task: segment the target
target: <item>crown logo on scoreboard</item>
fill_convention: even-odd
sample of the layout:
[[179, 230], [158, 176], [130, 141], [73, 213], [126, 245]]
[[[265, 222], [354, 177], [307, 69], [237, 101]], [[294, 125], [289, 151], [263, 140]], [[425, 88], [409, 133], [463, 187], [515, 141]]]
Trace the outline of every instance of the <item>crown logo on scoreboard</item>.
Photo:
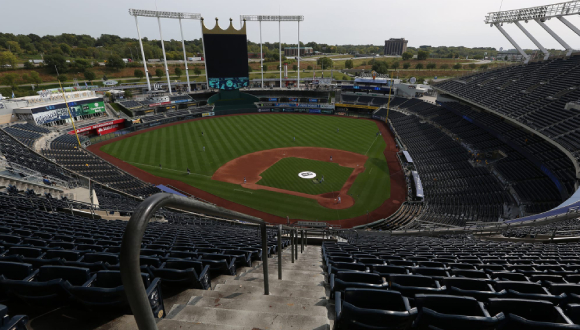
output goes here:
[[216, 23], [214, 28], [212, 29], [208, 29], [205, 25], [204, 20], [205, 19], [201, 18], [202, 24], [202, 33], [205, 34], [239, 34], [243, 35], [246, 34], [246, 21], [244, 18], [242, 27], [238, 30], [233, 27], [233, 21], [230, 17], [230, 23], [228, 28], [224, 30], [220, 27], [218, 22], [218, 18], [216, 17], [215, 19]]

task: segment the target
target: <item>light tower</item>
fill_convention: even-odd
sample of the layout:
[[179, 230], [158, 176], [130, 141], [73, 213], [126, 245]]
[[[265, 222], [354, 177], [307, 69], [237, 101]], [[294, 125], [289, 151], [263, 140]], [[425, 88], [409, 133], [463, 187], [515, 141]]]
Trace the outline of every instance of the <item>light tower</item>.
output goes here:
[[492, 27], [495, 26], [518, 51], [525, 58], [524, 63], [528, 63], [530, 58], [510, 35], [503, 28], [504, 23], [509, 24], [514, 23], [544, 54], [544, 60], [548, 59], [549, 53], [532, 34], [523, 27], [521, 22], [535, 21], [551, 36], [563, 46], [566, 51], [566, 56], [570, 56], [574, 50], [563, 39], [548, 26], [545, 22], [553, 18], [556, 18], [573, 31], [580, 36], [580, 30], [563, 16], [576, 15], [580, 14], [580, 0], [575, 0], [556, 4], [519, 9], [495, 12], [488, 13], [484, 22]]

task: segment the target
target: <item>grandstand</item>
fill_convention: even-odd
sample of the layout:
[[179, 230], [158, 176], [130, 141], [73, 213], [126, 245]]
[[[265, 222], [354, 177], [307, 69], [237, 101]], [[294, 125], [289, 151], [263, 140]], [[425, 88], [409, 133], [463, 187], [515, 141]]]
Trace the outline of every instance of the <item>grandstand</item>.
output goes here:
[[[78, 123], [77, 131], [57, 130], [73, 120], [64, 114], [55, 121], [47, 108], [40, 122], [33, 118], [33, 105], [44, 101], [37, 97], [11, 102], [19, 123], [3, 123], [0, 133], [0, 330], [43, 329], [337, 329], [580, 329], [580, 113], [580, 55], [534, 61], [522, 54], [525, 63], [472, 73], [435, 84], [437, 98], [405, 93], [399, 80], [391, 91], [383, 74], [374, 86], [369, 74], [362, 74], [358, 85], [345, 85], [333, 95], [329, 91], [290, 89], [248, 89], [244, 102], [226, 97], [223, 104], [196, 107], [226, 96], [215, 92], [175, 95], [153, 92], [154, 97], [116, 102], [141, 117]], [[191, 164], [217, 162], [215, 133], [224, 133], [213, 124], [224, 118], [226, 130], [241, 128], [257, 131], [258, 118], [270, 125], [283, 115], [287, 126], [298, 126], [292, 119], [351, 121], [362, 127], [359, 141], [372, 141], [364, 160], [376, 141], [385, 143], [367, 163], [383, 162], [377, 169], [392, 179], [362, 191], [348, 191], [353, 204], [341, 209], [340, 198], [331, 205], [332, 220], [310, 221], [279, 216], [241, 204], [242, 213], [234, 213], [234, 199], [212, 204], [199, 197], [215, 197], [202, 185], [221, 185], [238, 200], [256, 199], [257, 183], [217, 182], [210, 172], [190, 173]], [[163, 157], [179, 159], [185, 153], [197, 155], [173, 168], [162, 166], [171, 183], [154, 185], [162, 169], [146, 172], [147, 163], [130, 170], [97, 152], [98, 142], [119, 140], [173, 125], [180, 139], [183, 126], [194, 132], [185, 147], [162, 151]], [[376, 218], [363, 208], [351, 224], [339, 216], [360, 201], [386, 189], [402, 192], [378, 203], [390, 209]], [[486, 20], [502, 31], [501, 24], [525, 18], [509, 12], [491, 13]], [[219, 146], [224, 153], [235, 153], [228, 146], [259, 143], [222, 134]], [[332, 117], [358, 107], [372, 113], [372, 118], [357, 119]], [[283, 137], [288, 150], [311, 144], [298, 137]], [[332, 126], [320, 139], [334, 140], [347, 129]], [[574, 2], [560, 4], [558, 13], [576, 13]], [[103, 102], [92, 93], [77, 93], [80, 101]], [[192, 152], [197, 138], [207, 140], [200, 154]], [[184, 19], [197, 19], [198, 14], [163, 12]], [[324, 206], [313, 198], [304, 207], [307, 211]], [[550, 5], [532, 12], [550, 18]], [[234, 160], [233, 176], [240, 176], [242, 166]], [[259, 133], [258, 140], [272, 140], [271, 135]], [[330, 202], [342, 193], [329, 190]], [[269, 116], [260, 112], [298, 112]], [[307, 130], [322, 130], [321, 125], [310, 125]], [[289, 200], [309, 194], [296, 192]], [[225, 114], [241, 116], [207, 119]], [[61, 105], [58, 95], [50, 104]], [[98, 111], [83, 116], [101, 117]], [[85, 148], [95, 142], [93, 153]], [[193, 178], [189, 188], [184, 178]], [[359, 170], [358, 161], [350, 172]], [[339, 155], [333, 153], [338, 168]]]

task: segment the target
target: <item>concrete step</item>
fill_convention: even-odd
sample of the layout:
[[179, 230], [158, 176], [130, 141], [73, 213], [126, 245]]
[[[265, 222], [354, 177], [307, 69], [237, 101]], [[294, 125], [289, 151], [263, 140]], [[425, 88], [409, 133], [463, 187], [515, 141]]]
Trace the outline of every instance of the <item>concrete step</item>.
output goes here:
[[238, 310], [213, 308], [185, 305], [181, 310], [170, 313], [168, 319], [193, 323], [202, 323], [224, 325], [224, 326], [251, 327], [260, 329], [279, 330], [293, 329], [294, 330], [303, 329], [330, 330], [330, 322], [326, 316], [318, 316], [296, 315]]
[[[288, 284], [293, 285], [309, 285], [324, 286], [324, 281], [321, 281], [317, 283], [316, 281], [308, 281], [307, 283], [303, 282], [284, 279], [280, 280], [276, 276], [274, 279], [270, 279], [270, 275], [269, 277], [269, 282], [271, 286], [276, 284], [274, 283], [278, 283], [282, 285]], [[264, 281], [263, 276], [259, 277], [253, 277], [249, 276], [245, 275], [247, 276], [240, 277], [233, 280], [255, 283], [263, 283]], [[225, 281], [227, 282], [223, 284], [228, 284], [229, 281]]]
[[[302, 274], [307, 275], [321, 275], [324, 273], [323, 268], [319, 267], [312, 267], [307, 269], [297, 268], [299, 269], [291, 268], [286, 268], [283, 264], [282, 271], [285, 272], [290, 272], [296, 275]], [[278, 270], [278, 269], [277, 265], [273, 265], [269, 264], [268, 271], [272, 274], [277, 274]], [[254, 273], [261, 273], [263, 272], [263, 268], [264, 267], [260, 266], [253, 271], [247, 274]]]
[[[316, 272], [307, 272], [296, 270], [290, 270], [282, 269], [282, 275], [283, 279], [286, 279], [299, 282], [315, 282], [317, 283], [324, 280], [324, 275], [322, 271]], [[253, 272], [244, 275], [244, 277], [250, 276], [255, 277], [263, 277], [263, 272], [261, 268]], [[276, 279], [278, 278], [278, 273], [277, 268], [275, 269], [269, 268], [269, 277]]]
[[243, 310], [247, 311], [276, 313], [279, 314], [289, 314], [315, 316], [321, 316], [326, 317], [328, 313], [326, 306], [317, 306], [303, 305], [285, 302], [283, 298], [276, 302], [268, 301], [270, 300], [260, 299], [262, 296], [257, 296], [242, 300], [238, 299], [225, 299], [205, 297], [192, 297], [187, 305], [192, 306], [224, 309]]
[[[263, 290], [261, 291], [262, 295], [239, 293], [232, 293], [221, 291], [202, 290], [196, 289], [191, 289], [187, 291], [191, 296], [206, 297], [217, 299], [231, 299], [244, 301], [256, 299], [269, 302], [280, 302], [281, 298], [286, 303], [308, 306], [326, 306], [329, 301], [325, 298], [322, 299], [318, 298], [306, 298], [297, 296], [287, 297], [283, 297], [272, 295], [263, 295]], [[183, 305], [187, 304], [191, 298], [186, 301], [181, 300]], [[170, 308], [174, 304], [167, 306], [166, 304], [166, 308]]]
[[[283, 271], [282, 276], [284, 280], [288, 279], [294, 282], [308, 284], [315, 283], [319, 283], [324, 281], [325, 277], [321, 275], [316, 275], [312, 276], [312, 275], [298, 277], [298, 276], [289, 277], [287, 271]], [[263, 281], [263, 274], [260, 272], [255, 272], [244, 275], [244, 278], [255, 278], [259, 279]], [[270, 282], [274, 281], [278, 281], [278, 273], [274, 274], [270, 273], [268, 277]]]
[[[319, 291], [324, 292], [325, 287], [323, 285], [300, 283], [291, 283], [278, 280], [274, 281], [269, 281], [269, 288], [278, 288], [315, 291], [313, 292]], [[259, 287], [263, 287], [265, 281], [253, 281], [251, 277], [247, 279], [233, 280], [228, 280], [223, 284], [230, 285], [238, 285]]]
[[[269, 290], [270, 295], [276, 296], [287, 297], [301, 297], [315, 299], [322, 299], [326, 298], [325, 291], [315, 291], [303, 290], [289, 289], [282, 287], [270, 287]], [[263, 295], [264, 291], [263, 287], [260, 287], [248, 285], [241, 285], [221, 284], [217, 284], [215, 291], [218, 291], [230, 293], [244, 293], [252, 295]]]
[[[157, 324], [158, 330], [252, 330], [252, 327], [233, 326], [229, 326], [217, 324], [199, 323], [191, 323], [167, 319], [162, 319]], [[133, 315], [124, 315], [114, 320], [95, 329], [96, 330], [139, 330], [134, 319]]]

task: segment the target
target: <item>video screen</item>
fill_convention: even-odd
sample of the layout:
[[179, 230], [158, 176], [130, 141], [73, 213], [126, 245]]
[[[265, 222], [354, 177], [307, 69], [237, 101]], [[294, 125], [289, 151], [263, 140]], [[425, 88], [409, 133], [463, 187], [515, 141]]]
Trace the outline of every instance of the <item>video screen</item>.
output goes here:
[[247, 38], [245, 34], [204, 34], [205, 54], [205, 59], [207, 68], [209, 87], [217, 89], [228, 90], [238, 89], [249, 85], [247, 45]]

